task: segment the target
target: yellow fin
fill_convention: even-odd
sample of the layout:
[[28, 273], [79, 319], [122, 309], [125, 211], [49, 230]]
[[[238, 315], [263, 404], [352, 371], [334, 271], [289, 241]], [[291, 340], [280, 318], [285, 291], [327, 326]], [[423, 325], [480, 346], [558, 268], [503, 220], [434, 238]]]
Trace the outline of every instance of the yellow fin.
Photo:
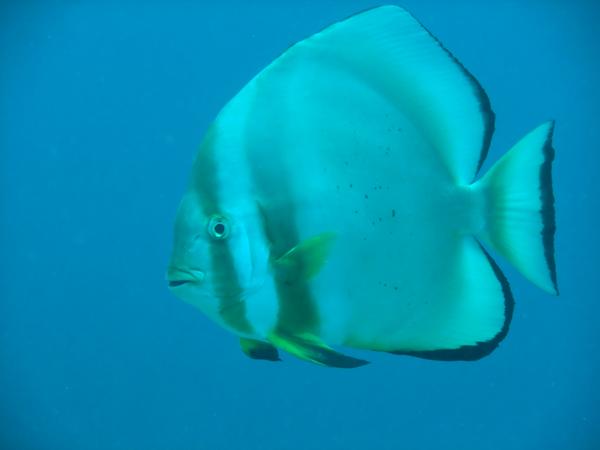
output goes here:
[[288, 251], [283, 255], [275, 260], [274, 264], [278, 275], [283, 277], [286, 281], [290, 282], [299, 280], [306, 281], [318, 274], [325, 264], [332, 245], [335, 239], [335, 233], [331, 232], [326, 232], [310, 238], [302, 242]]
[[344, 368], [353, 368], [362, 366], [369, 363], [367, 361], [351, 357], [338, 352], [325, 344], [315, 337], [306, 335], [298, 336], [289, 335], [278, 332], [269, 336], [269, 340], [272, 344], [285, 351], [301, 359], [317, 364], [331, 367]]

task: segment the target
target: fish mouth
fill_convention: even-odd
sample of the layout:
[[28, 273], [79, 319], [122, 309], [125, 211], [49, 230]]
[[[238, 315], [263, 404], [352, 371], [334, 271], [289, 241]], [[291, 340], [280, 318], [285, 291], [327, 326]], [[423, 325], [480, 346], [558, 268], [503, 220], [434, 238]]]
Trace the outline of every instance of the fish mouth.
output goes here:
[[171, 287], [178, 287], [184, 285], [188, 283], [191, 283], [191, 280], [168, 280], [168, 286]]
[[168, 267], [167, 274], [166, 278], [168, 283], [169, 288], [175, 288], [183, 286], [189, 284], [199, 284], [204, 280], [205, 276], [205, 272], [195, 269], [182, 269], [175, 267]]

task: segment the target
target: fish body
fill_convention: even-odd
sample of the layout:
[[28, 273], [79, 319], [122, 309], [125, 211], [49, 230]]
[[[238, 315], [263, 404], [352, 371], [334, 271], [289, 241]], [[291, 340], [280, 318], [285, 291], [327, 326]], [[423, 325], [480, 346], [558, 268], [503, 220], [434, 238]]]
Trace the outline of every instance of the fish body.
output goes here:
[[547, 122], [532, 131], [478, 180], [477, 173], [486, 157], [494, 127], [494, 116], [487, 96], [473, 76], [404, 9], [386, 5], [352, 16], [294, 45], [250, 81], [222, 110], [208, 129], [193, 166], [190, 184], [177, 213], [173, 253], [166, 276], [174, 293], [241, 338], [242, 351], [256, 359], [279, 360], [277, 348], [317, 364], [353, 368], [366, 362], [333, 350], [332, 345], [418, 356], [433, 359], [478, 359], [490, 353], [507, 334], [514, 303], [508, 282], [489, 252], [500, 253], [536, 285], [552, 294], [557, 293], [553, 246], [554, 210], [551, 176], [553, 122]]

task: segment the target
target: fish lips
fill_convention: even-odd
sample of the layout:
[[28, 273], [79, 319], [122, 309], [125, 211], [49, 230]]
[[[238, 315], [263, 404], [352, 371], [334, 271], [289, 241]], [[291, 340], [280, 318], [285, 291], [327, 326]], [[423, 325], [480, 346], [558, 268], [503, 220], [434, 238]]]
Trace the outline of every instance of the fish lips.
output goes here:
[[191, 283], [191, 280], [168, 280], [168, 286], [172, 288], [181, 286], [188, 283]]
[[191, 284], [200, 284], [205, 278], [205, 272], [195, 269], [184, 269], [169, 267], [166, 278], [168, 283], [169, 288], [173, 289], [176, 288]]

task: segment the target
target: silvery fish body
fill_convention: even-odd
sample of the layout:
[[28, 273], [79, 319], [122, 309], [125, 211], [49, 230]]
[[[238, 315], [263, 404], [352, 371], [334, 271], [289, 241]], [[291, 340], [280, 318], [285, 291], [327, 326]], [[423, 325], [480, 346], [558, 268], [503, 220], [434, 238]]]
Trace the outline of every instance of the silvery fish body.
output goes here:
[[549, 293], [557, 294], [554, 258], [554, 203], [551, 178], [553, 122], [544, 123], [524, 137], [479, 180], [476, 175], [486, 156], [495, 124], [488, 97], [473, 76], [404, 9], [386, 5], [352, 16], [292, 46], [248, 83], [220, 112], [205, 136], [193, 167], [190, 185], [180, 205], [176, 221], [173, 253], [167, 273], [171, 291], [241, 338], [242, 350], [252, 358], [279, 360], [278, 348], [311, 362], [335, 367], [356, 367], [366, 362], [334, 350], [333, 345], [450, 360], [478, 359], [490, 353], [506, 335], [514, 306], [509, 284], [489, 253], [500, 253], [528, 279]]

